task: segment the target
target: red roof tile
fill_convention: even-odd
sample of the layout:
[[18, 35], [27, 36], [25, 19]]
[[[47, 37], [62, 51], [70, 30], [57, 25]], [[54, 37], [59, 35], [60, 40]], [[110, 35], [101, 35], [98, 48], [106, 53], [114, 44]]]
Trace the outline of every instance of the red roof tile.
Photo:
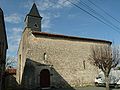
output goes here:
[[8, 69], [6, 69], [6, 73], [9, 74], [16, 74], [16, 69], [12, 68]]
[[32, 34], [36, 35], [40, 35], [50, 37], [61, 38], [68, 39], [81, 40], [87, 41], [100, 42], [112, 44], [112, 42], [110, 41], [97, 39], [87, 38], [77, 37], [73, 36], [69, 36], [58, 34], [54, 34], [43, 32], [36, 31], [32, 31]]

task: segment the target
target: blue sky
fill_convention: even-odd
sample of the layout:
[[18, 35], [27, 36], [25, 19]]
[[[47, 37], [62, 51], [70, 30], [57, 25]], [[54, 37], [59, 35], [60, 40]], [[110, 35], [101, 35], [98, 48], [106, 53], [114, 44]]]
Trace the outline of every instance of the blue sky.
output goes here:
[[[105, 25], [99, 21], [89, 15], [72, 5], [68, 1], [64, 0], [0, 0], [0, 6], [3, 10], [4, 12], [6, 28], [8, 40], [8, 43], [9, 47], [7, 56], [16, 56], [17, 54], [18, 47], [22, 32], [24, 29], [24, 21], [26, 14], [28, 14], [31, 8], [34, 1], [35, 1], [39, 11], [40, 15], [43, 17], [42, 22], [42, 31], [52, 33], [62, 34], [88, 38], [94, 38], [98, 39], [109, 40], [113, 42], [118, 45], [120, 44], [120, 39], [119, 41], [120, 35], [120, 33], [119, 33], [106, 25]], [[105, 10], [105, 11], [111, 15], [119, 21], [120, 21], [120, 0], [90, 0], [98, 6]], [[113, 23], [116, 27], [120, 28], [120, 23], [117, 22], [113, 19], [105, 14], [105, 13], [98, 9], [94, 6], [87, 0], [70, 0], [74, 3], [93, 14], [93, 13], [89, 11], [89, 9], [83, 6], [82, 7], [81, 1], [82, 1], [101, 15], [106, 19]]]

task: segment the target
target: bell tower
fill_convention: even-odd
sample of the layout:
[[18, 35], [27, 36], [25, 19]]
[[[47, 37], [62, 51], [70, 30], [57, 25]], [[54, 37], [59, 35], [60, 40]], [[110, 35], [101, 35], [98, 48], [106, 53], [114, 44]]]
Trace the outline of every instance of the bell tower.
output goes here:
[[29, 13], [29, 15], [28, 13], [25, 19], [25, 28], [31, 28], [32, 31], [40, 31], [41, 33], [41, 22], [42, 18], [39, 13], [35, 3], [34, 3]]

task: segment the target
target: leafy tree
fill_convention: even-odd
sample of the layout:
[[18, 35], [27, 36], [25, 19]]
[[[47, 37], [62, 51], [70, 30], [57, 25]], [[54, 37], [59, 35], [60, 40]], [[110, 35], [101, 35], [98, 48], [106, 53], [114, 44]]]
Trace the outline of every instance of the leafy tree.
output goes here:
[[114, 68], [118, 65], [120, 58], [120, 52], [118, 47], [114, 47], [114, 48], [110, 46], [95, 46], [91, 48], [91, 53], [90, 58], [89, 58], [91, 63], [96, 66], [103, 71], [105, 78], [106, 86], [106, 90], [109, 90], [109, 74], [112, 68]]

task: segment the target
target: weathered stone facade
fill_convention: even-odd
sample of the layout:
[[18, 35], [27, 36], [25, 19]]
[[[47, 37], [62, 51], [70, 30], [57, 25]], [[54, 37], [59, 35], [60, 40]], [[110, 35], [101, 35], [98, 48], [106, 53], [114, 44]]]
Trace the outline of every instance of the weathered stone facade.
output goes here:
[[6, 60], [5, 62], [6, 58], [6, 53], [8, 48], [7, 37], [5, 28], [4, 15], [2, 10], [0, 7], [0, 90], [4, 90], [5, 84], [5, 79], [4, 75], [5, 71], [5, 66]]
[[[24, 31], [20, 46], [18, 54], [19, 58], [18, 61], [22, 63], [20, 64], [19, 62], [18, 66], [20, 70], [18, 70], [19, 75], [18, 75], [17, 79], [25, 86], [25, 82], [31, 77], [33, 78], [33, 80], [30, 85], [32, 85], [31, 87], [39, 87], [40, 85], [40, 79], [39, 77], [41, 70], [46, 69], [48, 69], [50, 73], [50, 84], [51, 86], [60, 87], [73, 86], [71, 87], [87, 85], [93, 84], [94, 80], [94, 79], [98, 73], [98, 69], [89, 63], [89, 58], [91, 47], [95, 45], [110, 45], [110, 43], [108, 42], [84, 40], [70, 39], [71, 38], [61, 37], [62, 38], [52, 35], [54, 34], [40, 33], [38, 32], [39, 35], [37, 35], [29, 29], [28, 28]], [[29, 78], [28, 75], [31, 75]], [[46, 53], [46, 57], [45, 59], [45, 55]], [[28, 85], [27, 83], [28, 87], [30, 87], [29, 85]], [[26, 76], [26, 80], [25, 78]]]
[[89, 60], [89, 56], [91, 52], [91, 47], [96, 45], [100, 46], [105, 45], [111, 45], [111, 42], [109, 41], [92, 39], [86, 38], [82, 38], [69, 36], [54, 34], [52, 34], [38, 31], [30, 30], [34, 28], [32, 28], [26, 27], [23, 33], [20, 43], [18, 53], [18, 63], [17, 74], [16, 78], [18, 83], [25, 88], [37, 88], [42, 87], [40, 88], [57, 87], [55, 88], [66, 87], [71, 88], [78, 87], [86, 85], [90, 85], [94, 83], [94, 80], [97, 75], [99, 71], [96, 67], [90, 64]]

